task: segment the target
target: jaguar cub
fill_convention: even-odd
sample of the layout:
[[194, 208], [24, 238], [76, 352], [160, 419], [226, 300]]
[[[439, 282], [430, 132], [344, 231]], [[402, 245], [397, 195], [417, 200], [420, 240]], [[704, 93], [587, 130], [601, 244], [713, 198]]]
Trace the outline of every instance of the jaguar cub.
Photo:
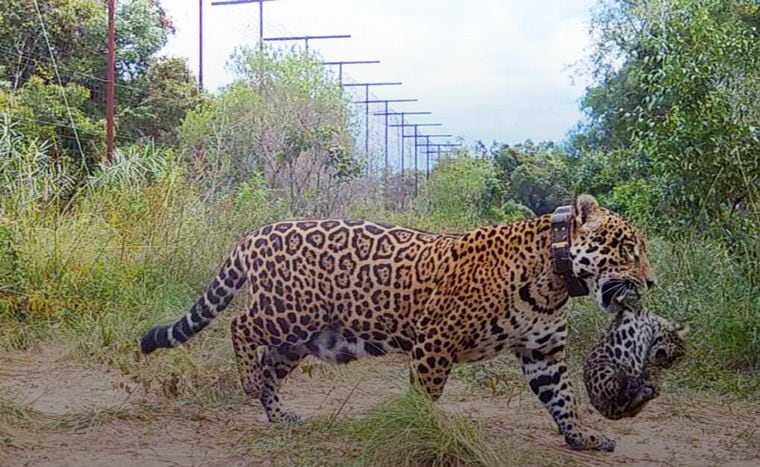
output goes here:
[[673, 323], [644, 309], [641, 305], [638, 294], [630, 292], [616, 299], [620, 306], [620, 310], [614, 319], [606, 335], [598, 341], [585, 360], [583, 377], [591, 404], [605, 417], [615, 420], [626, 417], [635, 417], [648, 402], [659, 395], [659, 371], [664, 368], [668, 368], [682, 359], [685, 353], [684, 338], [689, 328], [681, 323]]

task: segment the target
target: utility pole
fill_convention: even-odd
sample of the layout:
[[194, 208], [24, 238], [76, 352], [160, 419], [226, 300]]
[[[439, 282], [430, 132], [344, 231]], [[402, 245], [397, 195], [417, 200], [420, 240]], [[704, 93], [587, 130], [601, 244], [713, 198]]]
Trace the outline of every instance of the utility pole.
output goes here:
[[433, 134], [431, 135], [426, 135], [422, 136], [426, 139], [426, 142], [421, 146], [425, 146], [426, 164], [426, 179], [429, 179], [430, 175], [430, 156], [431, 152], [430, 149], [431, 145], [430, 138], [439, 137], [453, 137], [449, 134]]
[[429, 146], [435, 147], [437, 149], [434, 151], [429, 150], [425, 153], [430, 154], [436, 154], [436, 162], [440, 161], [441, 154], [441, 148], [447, 148], [445, 153], [444, 151], [444, 155], [448, 154], [456, 148], [463, 145], [460, 143], [434, 143]]
[[267, 1], [274, 1], [272, 0], [221, 0], [217, 1], [214, 1], [210, 4], [213, 6], [230, 5], [242, 4], [259, 3], [259, 48], [261, 52], [263, 49], [264, 37], [263, 3]]
[[359, 60], [357, 61], [334, 61], [322, 62], [322, 65], [337, 65], [339, 68], [339, 83], [342, 88], [343, 85], [343, 69], [344, 65], [370, 64], [377, 64], [382, 63], [378, 60]]
[[337, 39], [342, 39], [351, 38], [352, 35], [342, 34], [340, 35], [315, 35], [295, 36], [273, 37], [263, 38], [263, 41], [269, 42], [272, 41], [304, 41], [305, 50], [308, 55], [309, 51], [309, 41], [312, 40]]
[[199, 91], [202, 92], [203, 90], [203, 0], [199, 0], [199, 64], [198, 77]]
[[[418, 148], [417, 139], [423, 135], [418, 134], [417, 128], [423, 126], [443, 126], [443, 123], [407, 123], [402, 120], [401, 125], [390, 125], [393, 127], [401, 127], [401, 144], [403, 148], [403, 144], [404, 138], [414, 138], [414, 196], [419, 195], [419, 182], [417, 146]], [[408, 135], [404, 133], [404, 128], [414, 128], [414, 135]]]
[[[406, 123], [405, 119], [407, 115], [429, 115], [433, 112], [423, 111], [412, 111], [410, 112], [387, 112], [386, 111], [387, 115], [399, 116], [401, 123], [399, 124], [388, 125], [388, 127], [393, 127], [401, 129], [401, 154], [400, 152], [401, 160], [401, 179], [403, 180], [405, 173], [405, 152], [404, 148], [405, 128], [407, 127], [411, 127], [412, 124]], [[384, 115], [381, 113], [377, 113], [374, 115]]]
[[[410, 124], [405, 126], [414, 127], [414, 135], [402, 135], [402, 137], [407, 138], [414, 138], [414, 170], [415, 192], [415, 197], [418, 196], [419, 188], [419, 181], [418, 158], [418, 138], [422, 136], [418, 132], [418, 127], [425, 127], [442, 126], [442, 123], [420, 123], [416, 124]], [[403, 133], [403, 127], [402, 130]]]
[[107, 161], [110, 165], [113, 161], [115, 142], [115, 123], [114, 119], [115, 113], [115, 18], [116, 0], [108, 0], [108, 23], [107, 66], [106, 91], [106, 137], [107, 141], [106, 156]]
[[345, 87], [365, 87], [365, 97], [364, 101], [365, 105], [365, 156], [367, 160], [367, 166], [366, 175], [371, 176], [370, 166], [369, 145], [369, 92], [369, 88], [375, 86], [392, 86], [401, 85], [401, 82], [369, 82], [367, 83], [349, 83], [342, 85]]
[[376, 115], [385, 116], [384, 139], [384, 176], [383, 174], [384, 184], [387, 184], [387, 176], [389, 168], [388, 138], [389, 118], [390, 115], [396, 115], [396, 113], [389, 112], [389, 103], [404, 103], [417, 102], [417, 99], [375, 99], [377, 100], [359, 101], [354, 101], [353, 104], [363, 104], [367, 105], [380, 103], [384, 104], [384, 112], [373, 114]]

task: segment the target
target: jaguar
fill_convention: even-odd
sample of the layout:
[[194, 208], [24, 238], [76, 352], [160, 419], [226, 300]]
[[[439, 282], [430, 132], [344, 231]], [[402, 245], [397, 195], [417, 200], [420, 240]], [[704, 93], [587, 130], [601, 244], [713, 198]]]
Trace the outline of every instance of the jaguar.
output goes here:
[[401, 353], [409, 356], [413, 381], [435, 400], [440, 397], [454, 364], [481, 361], [508, 350], [517, 357], [529, 386], [554, 419], [567, 444], [573, 449], [613, 451], [615, 440], [591, 430], [580, 421], [566, 361], [567, 306], [571, 291], [565, 275], [558, 272], [554, 253], [564, 247], [572, 276], [604, 311], [617, 311], [616, 295], [628, 290], [645, 290], [654, 284], [654, 274], [647, 258], [644, 238], [629, 222], [601, 206], [591, 195], [580, 195], [574, 202], [562, 231], [567, 234], [564, 242], [556, 242], [551, 214], [503, 225], [492, 225], [454, 235], [430, 233], [360, 220], [312, 220], [279, 222], [258, 228], [240, 239], [203, 295], [173, 324], [151, 328], [141, 340], [142, 353], [179, 346], [210, 324], [247, 283], [249, 299], [248, 310], [231, 321], [231, 336], [243, 390], [249, 396], [260, 401], [270, 422], [298, 420], [297, 416], [283, 408], [278, 391], [284, 379], [309, 355], [342, 365], [361, 357]]

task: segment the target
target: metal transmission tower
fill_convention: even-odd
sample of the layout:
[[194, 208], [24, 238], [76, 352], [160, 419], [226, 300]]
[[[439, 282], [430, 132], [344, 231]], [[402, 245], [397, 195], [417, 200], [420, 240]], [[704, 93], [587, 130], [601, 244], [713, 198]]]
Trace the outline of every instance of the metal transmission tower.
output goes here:
[[365, 103], [365, 156], [367, 160], [367, 176], [371, 175], [370, 169], [369, 140], [369, 88], [379, 86], [394, 86], [401, 85], [401, 82], [368, 82], [364, 83], [347, 83], [342, 85], [345, 87], [364, 87], [365, 91], [365, 98], [363, 102]]
[[389, 111], [389, 103], [404, 103], [417, 102], [417, 99], [375, 99], [373, 100], [351, 102], [357, 104], [363, 104], [367, 105], [372, 104], [384, 104], [384, 112], [372, 114], [377, 115], [385, 116], [384, 139], [384, 172], [383, 177], [384, 183], [387, 183], [387, 177], [389, 169], [389, 164], [388, 141], [389, 136], [388, 132], [389, 124], [389, 117], [391, 114]]
[[452, 134], [434, 134], [430, 135], [422, 135], [426, 139], [425, 143], [420, 145], [421, 146], [425, 147], [426, 163], [426, 179], [429, 179], [430, 175], [430, 147], [435, 144], [430, 142], [430, 138], [439, 137], [452, 137]]
[[407, 112], [393, 112], [375, 113], [379, 116], [386, 115], [386, 123], [387, 121], [387, 116], [399, 116], [401, 123], [397, 125], [386, 125], [389, 127], [401, 128], [401, 150], [400, 155], [401, 177], [403, 181], [405, 174], [405, 156], [404, 143], [405, 127], [411, 127], [411, 124], [406, 123], [405, 119], [407, 115], [429, 115], [433, 112], [425, 111], [411, 111]]
[[322, 62], [322, 65], [330, 66], [331, 65], [337, 65], [339, 68], [339, 83], [342, 88], [343, 84], [343, 67], [346, 65], [372, 64], [377, 64], [382, 63], [378, 60], [356, 60], [354, 61], [332, 61]]
[[455, 148], [463, 146], [461, 143], [434, 143], [429, 146], [437, 149], [435, 151], [429, 150], [425, 153], [429, 155], [436, 154], [436, 162], [440, 161], [441, 153], [442, 155], [441, 148], [449, 148], [443, 154], [445, 155], [450, 153]]
[[[259, 7], [259, 50], [263, 52], [264, 42], [264, 11], [263, 6], [264, 2], [273, 1], [276, 0], [220, 0], [211, 2], [211, 6], [219, 6], [245, 4], [258, 3]], [[199, 24], [200, 28], [199, 37], [199, 84], [202, 90], [203, 86], [203, 7], [202, 9], [203, 0], [199, 0]], [[261, 75], [259, 79], [263, 79]]]

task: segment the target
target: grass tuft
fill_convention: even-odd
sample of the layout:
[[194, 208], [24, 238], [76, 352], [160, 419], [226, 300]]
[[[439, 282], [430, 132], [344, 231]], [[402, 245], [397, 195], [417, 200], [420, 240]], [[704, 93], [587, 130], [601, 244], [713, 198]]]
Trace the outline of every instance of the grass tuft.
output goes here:
[[367, 436], [366, 446], [360, 460], [369, 465], [392, 466], [457, 466], [461, 465], [502, 466], [514, 461], [515, 457], [510, 454], [509, 459], [502, 454], [489, 439], [483, 428], [469, 419], [444, 413], [438, 410], [428, 396], [418, 390], [410, 390], [406, 395], [379, 406], [363, 423]]

